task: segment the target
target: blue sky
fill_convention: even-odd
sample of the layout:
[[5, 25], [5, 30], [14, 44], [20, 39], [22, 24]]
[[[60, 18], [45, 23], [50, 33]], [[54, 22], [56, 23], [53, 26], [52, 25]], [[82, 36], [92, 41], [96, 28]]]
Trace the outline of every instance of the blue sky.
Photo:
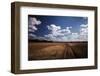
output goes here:
[[[55, 40], [58, 41], [63, 41], [61, 40], [66, 41], [87, 41], [88, 36], [87, 38], [88, 31], [87, 33], [88, 27], [87, 29], [88, 25], [88, 18], [86, 17], [82, 17], [66, 16], [51, 16], [35, 15], [29, 15], [28, 18], [28, 24], [29, 28], [28, 35], [29, 33], [29, 38], [36, 39], [34, 38], [39, 39], [43, 39], [55, 41]], [[82, 38], [83, 36], [84, 38], [84, 39]]]

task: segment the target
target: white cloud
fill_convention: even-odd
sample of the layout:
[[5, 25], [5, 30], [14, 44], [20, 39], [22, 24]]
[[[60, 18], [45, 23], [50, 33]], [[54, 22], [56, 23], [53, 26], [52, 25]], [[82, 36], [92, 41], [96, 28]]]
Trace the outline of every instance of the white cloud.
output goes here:
[[[44, 37], [39, 37], [33, 34], [30, 34], [31, 37], [33, 37], [33, 39], [45, 40], [52, 41], [67, 42], [65, 41], [87, 41], [88, 39], [88, 25], [83, 25], [85, 24], [80, 25], [80, 29], [76, 29], [80, 31], [81, 32], [73, 32], [71, 31], [72, 27], [70, 27], [60, 28], [62, 27], [54, 24], [50, 24], [52, 25], [48, 25], [47, 28], [50, 32], [51, 33], [47, 33], [49, 34], [42, 36]], [[35, 27], [31, 27], [33, 28], [29, 30], [35, 30], [33, 31], [37, 30]]]
[[36, 35], [32, 33], [30, 33], [28, 34], [29, 38], [30, 39], [34, 39], [43, 40], [47, 40], [47, 41], [49, 40], [45, 37], [41, 37]]
[[88, 29], [86, 28], [81, 28], [80, 31], [80, 35], [86, 35], [88, 33]]
[[79, 36], [80, 36], [79, 33], [72, 33], [71, 35], [71, 39], [69, 40], [74, 41], [80, 41]]
[[50, 24], [52, 25], [47, 26], [48, 30], [52, 31], [51, 32], [51, 34], [55, 35], [53, 36], [63, 35], [71, 33], [70, 28], [72, 27], [67, 27], [64, 29], [61, 28], [61, 26], [58, 26], [54, 24]]
[[29, 19], [28, 30], [29, 34], [28, 35], [29, 39], [37, 38], [37, 36], [32, 33], [37, 30], [39, 29], [36, 27], [36, 26], [42, 23], [41, 22], [41, 21], [36, 19], [35, 17], [30, 17]]
[[32, 33], [28, 33], [28, 39], [30, 39], [37, 38], [35, 37], [37, 36]]
[[65, 34], [70, 34], [71, 32], [70, 28], [73, 28], [71, 27], [67, 27], [64, 29], [62, 29], [57, 32], [59, 32]]
[[50, 30], [51, 31], [49, 35], [47, 35], [51, 37], [52, 35], [55, 36], [59, 35], [60, 33], [57, 31], [61, 29], [61, 27], [59, 26], [54, 25], [56, 24], [52, 24], [48, 26], [47, 25], [48, 30]]
[[50, 33], [47, 35], [44, 36], [51, 40], [56, 41], [67, 41], [69, 33], [70, 35], [71, 33], [71, 32], [70, 28], [73, 28], [71, 27], [67, 27], [64, 29], [61, 28], [61, 26], [58, 26], [54, 24], [50, 24], [52, 25], [47, 26], [48, 30], [50, 30]]
[[57, 41], [87, 41], [88, 37], [88, 25], [83, 24], [79, 26], [81, 27], [80, 28], [79, 31], [81, 32], [72, 32], [71, 29], [73, 27], [67, 27], [63, 29], [62, 30], [61, 26], [58, 26], [54, 24], [50, 24], [52, 25], [47, 26], [48, 30], [52, 31], [47, 35], [44, 36], [50, 40]]
[[30, 22], [30, 25], [37, 25], [41, 24], [41, 21], [36, 19], [35, 17], [31, 17], [29, 18]]
[[28, 37], [35, 37], [37, 36], [31, 33], [27, 34], [30, 36]]
[[48, 26], [48, 27], [49, 30], [53, 30], [57, 31], [57, 30], [61, 29], [61, 27], [54, 24], [52, 24]]
[[57, 31], [58, 30], [62, 28], [59, 26], [54, 25], [56, 24], [52, 24], [49, 26], [47, 26], [48, 29], [53, 31]]
[[41, 21], [36, 19], [35, 17], [30, 17], [29, 20], [29, 30], [30, 32], [34, 32], [35, 31], [39, 29], [35, 27], [40, 24], [41, 24]]
[[37, 28], [33, 25], [29, 25], [29, 31], [32, 31], [33, 32], [37, 30]]
[[85, 25], [86, 24], [81, 24], [80, 27], [85, 28], [89, 27], [88, 26], [87, 24]]
[[81, 27], [80, 30], [80, 39], [83, 40], [87, 41], [88, 39], [88, 25], [86, 24], [87, 25], [83, 24], [79, 26]]

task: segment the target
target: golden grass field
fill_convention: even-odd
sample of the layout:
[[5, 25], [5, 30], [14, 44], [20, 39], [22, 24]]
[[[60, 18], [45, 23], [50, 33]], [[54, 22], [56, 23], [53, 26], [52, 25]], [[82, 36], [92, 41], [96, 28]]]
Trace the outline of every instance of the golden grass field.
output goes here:
[[88, 47], [88, 43], [86, 42], [73, 42], [59, 43], [54, 43], [50, 42], [52, 43], [46, 42], [47, 43], [41, 42], [36, 43], [38, 42], [29, 42], [28, 47], [28, 59], [31, 60], [44, 60], [59, 59], [71, 59], [75, 58], [73, 59], [78, 58], [87, 58], [88, 56], [88, 49], [87, 51]]

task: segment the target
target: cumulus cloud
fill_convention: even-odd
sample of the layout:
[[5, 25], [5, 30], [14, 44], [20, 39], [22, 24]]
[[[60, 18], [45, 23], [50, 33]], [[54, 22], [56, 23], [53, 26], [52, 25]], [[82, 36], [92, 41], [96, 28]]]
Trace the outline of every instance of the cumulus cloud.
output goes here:
[[77, 39], [79, 35], [78, 33], [72, 33], [72, 38], [73, 38]]
[[[60, 26], [53, 24], [52, 24], [47, 26], [47, 30], [49, 30], [49, 33], [41, 37], [34, 35], [33, 33], [29, 33], [29, 37], [33, 39], [43, 40], [52, 41], [64, 42], [69, 41], [87, 41], [88, 37], [88, 25], [87, 24], [85, 25], [86, 24], [81, 24], [80, 27], [80, 29], [76, 29], [80, 31], [78, 32], [72, 32], [72, 28], [73, 29], [70, 25], [68, 28], [68, 26], [64, 28], [63, 28]], [[28, 30], [32, 30], [34, 32], [35, 31], [38, 29], [34, 27], [31, 27], [33, 28]], [[34, 28], [34, 31], [33, 30]]]
[[72, 27], [67, 27], [64, 29], [61, 28], [61, 26], [58, 26], [54, 24], [52, 24], [48, 26], [47, 27], [49, 31], [50, 29], [52, 35], [53, 34], [55, 36], [62, 35], [60, 36], [71, 33], [70, 28]]
[[89, 27], [88, 26], [87, 24], [81, 24], [80, 27], [85, 28]]
[[29, 24], [32, 25], [37, 25], [41, 24], [41, 21], [38, 20], [34, 17], [30, 17], [29, 20], [30, 21]]
[[50, 40], [55, 41], [66, 41], [68, 39], [68, 35], [71, 34], [71, 30], [69, 30], [73, 27], [67, 27], [63, 29], [62, 30], [61, 26], [58, 26], [54, 24], [50, 24], [52, 25], [47, 26], [48, 30], [50, 30], [50, 33], [44, 36]]
[[33, 32], [39, 29], [36, 28], [37, 25], [41, 24], [41, 21], [36, 19], [35, 17], [30, 17], [29, 20], [29, 31], [31, 32]]
[[34, 32], [39, 29], [36, 27], [36, 26], [42, 23], [41, 22], [41, 21], [36, 19], [35, 17], [30, 17], [29, 20], [28, 28], [29, 36], [28, 34], [29, 39], [37, 37], [32, 33]]
[[[59, 26], [54, 25], [56, 24], [52, 24], [48, 26], [47, 27], [49, 31], [50, 29], [50, 33], [54, 36], [56, 36], [60, 34], [58, 31], [59, 30], [62, 28]], [[50, 35], [50, 34], [49, 33], [49, 35]]]
[[48, 39], [54, 41], [87, 41], [88, 37], [88, 25], [87, 24], [85, 25], [86, 24], [81, 24], [80, 27], [79, 31], [81, 32], [72, 32], [71, 29], [73, 27], [67, 27], [63, 29], [63, 28], [60, 27], [62, 26], [58, 26], [54, 24], [50, 24], [52, 25], [47, 26], [48, 30], [50, 30], [50, 33], [44, 36]]
[[50, 24], [52, 25], [46, 27], [50, 30], [56, 31], [62, 28], [59, 26], [54, 25], [56, 24]]
[[88, 25], [86, 24], [87, 25], [83, 24], [79, 26], [81, 27], [80, 30], [80, 39], [83, 40], [88, 40]]
[[32, 33], [28, 33], [28, 39], [30, 39], [37, 38], [35, 37], [37, 36]]
[[45, 37], [38, 36], [32, 33], [30, 33], [28, 35], [30, 40], [31, 39], [36, 39], [41, 40], [45, 40], [50, 41]]
[[86, 24], [81, 24], [80, 27], [79, 32], [74, 33], [76, 32], [72, 32], [70, 37], [70, 41], [87, 41], [88, 39], [88, 25]]
[[70, 41], [80, 41], [79, 38], [80, 34], [79, 36], [79, 33], [71, 33]]
[[33, 32], [37, 30], [36, 26], [32, 25], [29, 25], [29, 31]]

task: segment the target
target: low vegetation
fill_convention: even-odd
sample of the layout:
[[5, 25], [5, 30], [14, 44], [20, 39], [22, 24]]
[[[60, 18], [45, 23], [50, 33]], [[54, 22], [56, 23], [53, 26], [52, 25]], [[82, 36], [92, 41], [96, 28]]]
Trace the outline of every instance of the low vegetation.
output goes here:
[[44, 60], [59, 59], [73, 59], [77, 58], [75, 59], [80, 58], [87, 58], [88, 56], [88, 52], [87, 48], [88, 50], [87, 46], [88, 48], [88, 43], [86, 42], [73, 42], [59, 43], [61, 42], [57, 43], [55, 42], [51, 43], [53, 42], [47, 42], [49, 43], [41, 42], [43, 43], [39, 42], [38, 43], [36, 42], [29, 42], [28, 49], [28, 59], [31, 60]]

